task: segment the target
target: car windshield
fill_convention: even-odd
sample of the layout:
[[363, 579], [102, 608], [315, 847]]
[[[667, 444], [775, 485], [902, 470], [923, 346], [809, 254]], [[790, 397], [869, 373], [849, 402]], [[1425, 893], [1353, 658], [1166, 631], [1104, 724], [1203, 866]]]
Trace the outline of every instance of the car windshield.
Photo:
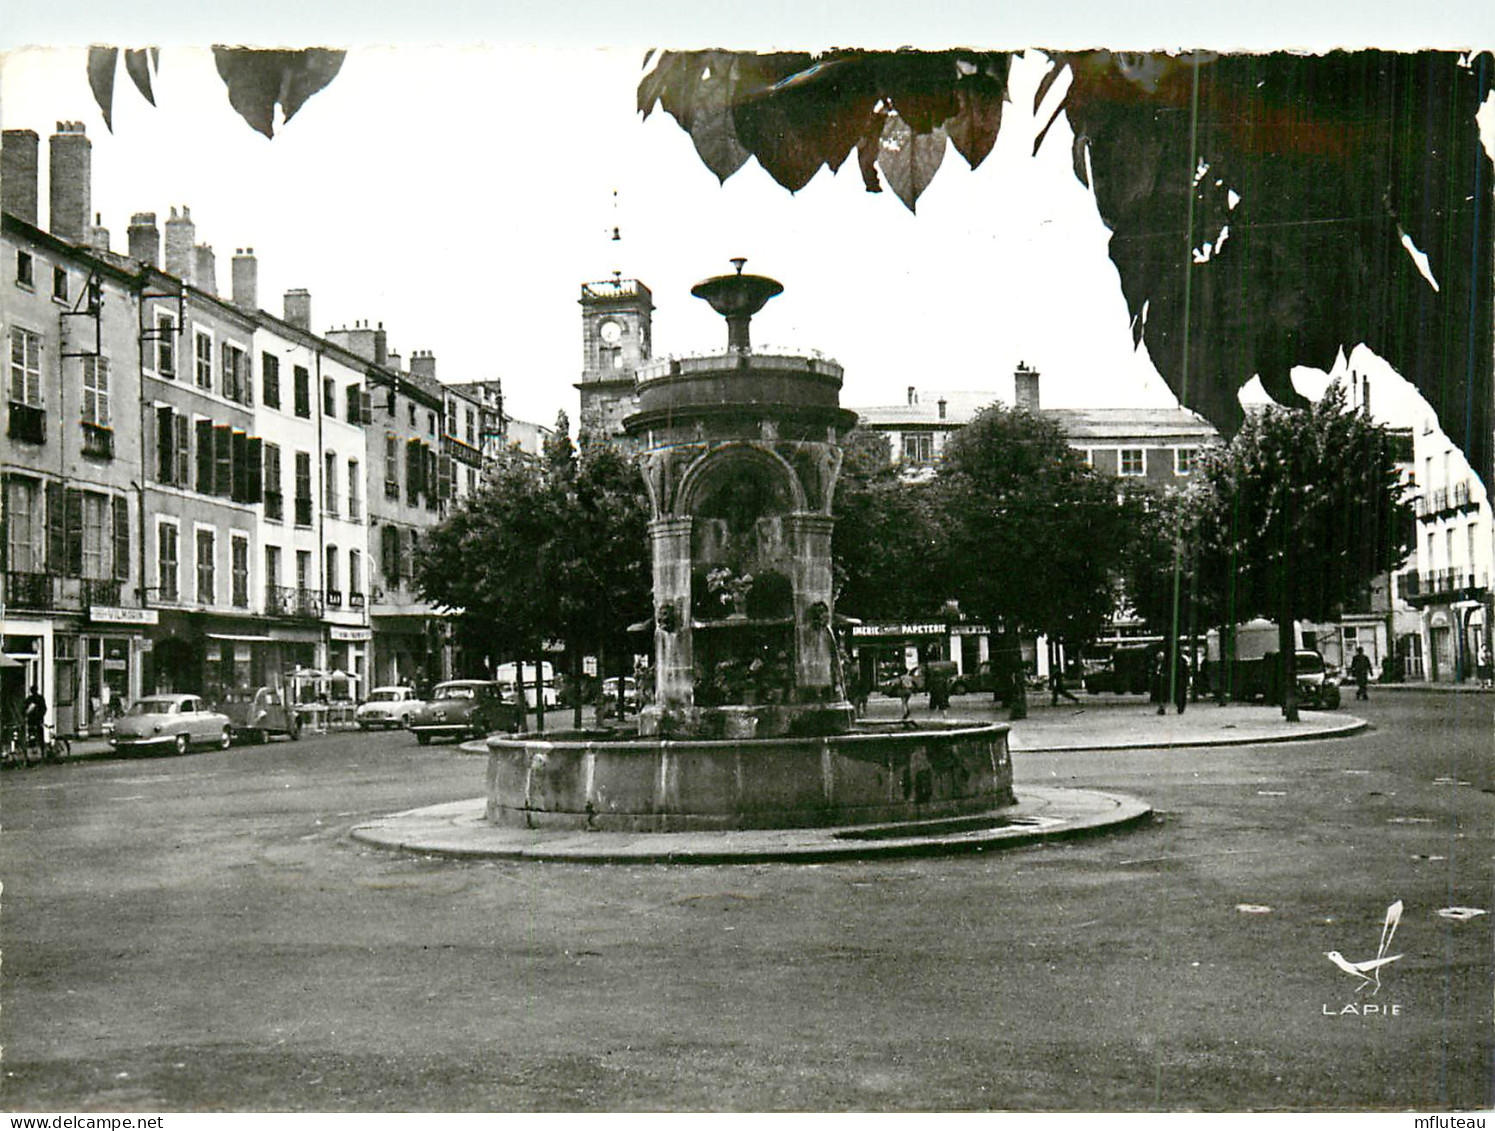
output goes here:
[[473, 699], [476, 695], [476, 689], [469, 685], [443, 685], [436, 687], [435, 698], [451, 700], [462, 699]]
[[1321, 654], [1310, 652], [1298, 652], [1296, 659], [1296, 667], [1298, 672], [1303, 673], [1319, 672], [1324, 670], [1324, 662]]
[[174, 701], [167, 699], [141, 699], [131, 706], [127, 714], [131, 716], [136, 716], [171, 713], [174, 708]]
[[376, 690], [369, 695], [369, 702], [391, 702], [398, 701], [401, 696], [401, 692], [393, 690]]

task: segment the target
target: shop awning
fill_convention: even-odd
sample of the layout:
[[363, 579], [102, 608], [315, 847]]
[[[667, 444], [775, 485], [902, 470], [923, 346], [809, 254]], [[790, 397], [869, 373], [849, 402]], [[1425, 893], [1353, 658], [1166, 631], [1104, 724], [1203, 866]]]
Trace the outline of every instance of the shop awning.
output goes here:
[[262, 643], [272, 643], [272, 638], [266, 635], [231, 634], [221, 633], [207, 633], [205, 638], [213, 640], [235, 642]]

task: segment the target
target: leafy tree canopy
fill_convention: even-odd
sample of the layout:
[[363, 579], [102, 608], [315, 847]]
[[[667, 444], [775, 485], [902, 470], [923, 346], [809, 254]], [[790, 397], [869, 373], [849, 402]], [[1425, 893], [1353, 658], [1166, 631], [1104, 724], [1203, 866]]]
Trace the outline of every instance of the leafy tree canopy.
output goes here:
[[[1495, 55], [1446, 52], [1336, 52], [1325, 55], [1118, 54], [1049, 52], [1052, 67], [1037, 98], [1065, 71], [1072, 80], [1060, 106], [1074, 130], [1074, 171], [1095, 193], [1135, 332], [1180, 400], [1231, 437], [1243, 422], [1236, 392], [1256, 374], [1279, 403], [1301, 405], [1288, 377], [1294, 364], [1329, 368], [1340, 351], [1364, 342], [1417, 387], [1488, 486], [1491, 472], [1495, 171], [1481, 144], [1476, 117], [1495, 81]], [[948, 142], [974, 167], [990, 152], [1000, 126], [1011, 56], [1005, 52], [834, 51], [819, 56], [708, 51], [662, 53], [638, 86], [640, 111], [662, 105], [690, 133], [705, 164], [723, 180], [753, 156], [780, 184], [797, 191], [823, 166], [837, 171], [854, 149], [868, 189], [880, 190], [879, 171], [910, 210], [940, 167]]]
[[948, 586], [963, 607], [991, 623], [1079, 642], [1095, 636], [1113, 610], [1121, 550], [1130, 537], [1131, 510], [1110, 477], [1097, 474], [1069, 444], [1056, 423], [1023, 410], [993, 405], [949, 439], [938, 480], [944, 520], [948, 533]]

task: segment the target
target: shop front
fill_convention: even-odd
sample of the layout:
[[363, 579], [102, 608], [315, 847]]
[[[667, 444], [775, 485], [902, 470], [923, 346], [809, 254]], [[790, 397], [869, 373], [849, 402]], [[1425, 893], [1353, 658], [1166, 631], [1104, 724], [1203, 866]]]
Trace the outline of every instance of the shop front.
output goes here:
[[332, 625], [328, 627], [327, 665], [334, 698], [361, 703], [367, 696], [370, 689], [368, 675], [370, 670], [369, 653], [372, 647], [372, 630], [364, 627]]

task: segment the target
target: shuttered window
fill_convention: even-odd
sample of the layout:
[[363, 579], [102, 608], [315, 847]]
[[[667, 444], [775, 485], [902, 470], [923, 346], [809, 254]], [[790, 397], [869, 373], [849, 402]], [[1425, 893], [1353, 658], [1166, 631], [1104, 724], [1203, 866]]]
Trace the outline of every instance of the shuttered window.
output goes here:
[[113, 522], [113, 577], [120, 580], [127, 580], [130, 575], [130, 527], [128, 499], [122, 496], [114, 496], [112, 500]]
[[196, 491], [205, 494], [213, 494], [214, 462], [214, 435], [212, 420], [197, 420], [195, 424], [196, 462]]
[[178, 526], [173, 522], [161, 521], [157, 528], [157, 590], [161, 600], [171, 602], [180, 600]]

